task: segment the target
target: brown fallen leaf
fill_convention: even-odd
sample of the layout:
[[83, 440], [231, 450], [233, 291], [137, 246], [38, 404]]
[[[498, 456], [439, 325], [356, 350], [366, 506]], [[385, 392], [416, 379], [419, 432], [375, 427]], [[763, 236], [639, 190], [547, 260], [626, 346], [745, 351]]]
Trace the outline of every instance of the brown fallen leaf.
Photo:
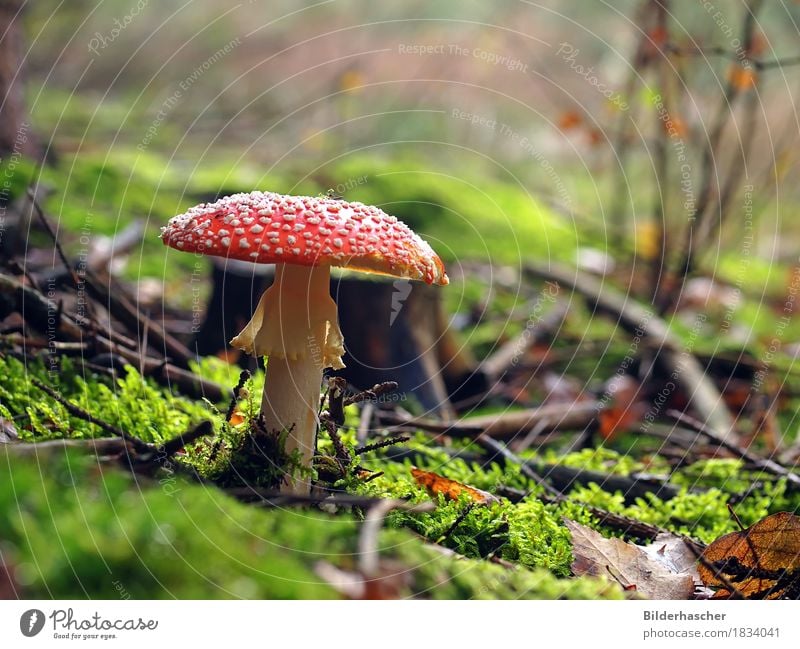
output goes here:
[[480, 504], [486, 504], [499, 502], [499, 499], [487, 492], [461, 483], [432, 472], [422, 470], [412, 466], [411, 473], [417, 483], [424, 487], [433, 495], [443, 494], [447, 498], [451, 500], [458, 500], [462, 494], [468, 495], [471, 500]]
[[663, 562], [652, 557], [644, 548], [617, 538], [607, 538], [590, 528], [568, 519], [563, 519], [572, 536], [574, 560], [571, 568], [576, 575], [586, 575], [612, 577], [620, 583], [624, 590], [633, 590], [647, 599], [674, 600], [689, 599], [696, 588], [691, 574], [674, 572]]
[[[698, 569], [700, 577], [707, 586], [718, 589], [713, 598], [729, 598], [737, 594], [748, 599], [800, 599], [800, 516], [787, 512], [780, 512], [766, 517], [745, 530], [724, 535], [709, 545], [702, 554], [704, 562]], [[736, 594], [731, 591], [730, 586], [736, 587]]]

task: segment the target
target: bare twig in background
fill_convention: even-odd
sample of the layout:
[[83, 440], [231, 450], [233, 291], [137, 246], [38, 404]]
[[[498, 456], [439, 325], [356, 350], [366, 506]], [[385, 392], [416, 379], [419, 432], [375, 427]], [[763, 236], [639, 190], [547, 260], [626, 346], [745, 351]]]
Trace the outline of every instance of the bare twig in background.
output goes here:
[[[655, 176], [652, 215], [653, 230], [657, 248], [656, 254], [651, 265], [651, 283], [653, 300], [657, 304], [665, 273], [669, 247], [666, 217], [670, 212], [670, 193], [662, 189], [670, 186], [670, 177], [668, 159], [668, 141], [672, 136], [658, 111], [655, 114], [656, 136], [654, 144], [654, 156]], [[670, 62], [668, 54], [663, 47], [664, 43], [669, 41], [669, 0], [653, 0], [652, 4], [656, 18], [656, 32], [658, 39], [654, 44], [657, 54], [654, 61], [662, 105], [673, 124], [677, 118], [674, 114], [671, 87]]]
[[[716, 158], [719, 154], [720, 144], [725, 127], [731, 118], [733, 102], [740, 93], [735, 76], [731, 75], [726, 82], [725, 90], [712, 119], [708, 137], [700, 165], [702, 176], [702, 180], [695, 207], [694, 224], [690, 223], [686, 231], [685, 240], [680, 251], [682, 256], [676, 267], [678, 275], [678, 284], [693, 272], [696, 265], [699, 252], [707, 245], [709, 238], [717, 228], [719, 223], [726, 216], [722, 209], [727, 207], [722, 201], [723, 190], [716, 197], [714, 190], [719, 174]], [[739, 61], [743, 67], [752, 66], [750, 56], [757, 23], [756, 17], [763, 5], [763, 0], [749, 0], [745, 8], [740, 40], [747, 59]], [[672, 305], [678, 291], [670, 291], [663, 294], [663, 299], [659, 305], [659, 313], [665, 313]], [[735, 185], [731, 184], [728, 190], [729, 195]], [[745, 154], [749, 152], [750, 147], [747, 143]], [[752, 93], [754, 89], [746, 91]]]
[[547, 340], [552, 337], [560, 330], [568, 312], [568, 306], [566, 302], [557, 303], [538, 323], [534, 330], [525, 329], [519, 336], [505, 343], [493, 353], [480, 363], [480, 367], [491, 381], [497, 381], [516, 362], [520, 360], [528, 349]]
[[686, 394], [690, 405], [701, 419], [727, 439], [733, 440], [737, 438], [733, 420], [720, 393], [696, 358], [686, 350], [681, 350], [681, 344], [670, 332], [665, 322], [659, 318], [650, 310], [638, 304], [632, 299], [591, 276], [576, 270], [569, 270], [553, 263], [549, 265], [527, 263], [526, 271], [534, 276], [555, 281], [581, 294], [591, 304], [604, 311], [611, 313], [622, 328], [631, 333], [640, 332], [641, 336], [656, 344], [660, 360], [672, 369], [675, 383], [681, 386]]
[[74, 288], [79, 289], [82, 283], [75, 270], [68, 260], [61, 246], [56, 233], [45, 216], [38, 202], [33, 188], [29, 187], [27, 190], [27, 196], [31, 204], [32, 211], [35, 212], [39, 220], [52, 240], [54, 245], [55, 250], [61, 262], [71, 279]]
[[[615, 172], [614, 177], [615, 184], [611, 199], [610, 213], [616, 226], [616, 234], [622, 241], [629, 235], [625, 227], [631, 193], [629, 182], [626, 172], [631, 149], [627, 126], [636, 121], [640, 105], [633, 101], [628, 111], [620, 111], [615, 125], [610, 149], [612, 156], [612, 166]], [[635, 11], [634, 24], [640, 26], [635, 49], [622, 95], [627, 98], [634, 96], [637, 85], [641, 78], [641, 68], [644, 63], [645, 51], [649, 41], [646, 24], [651, 11], [651, 0], [643, 0]]]

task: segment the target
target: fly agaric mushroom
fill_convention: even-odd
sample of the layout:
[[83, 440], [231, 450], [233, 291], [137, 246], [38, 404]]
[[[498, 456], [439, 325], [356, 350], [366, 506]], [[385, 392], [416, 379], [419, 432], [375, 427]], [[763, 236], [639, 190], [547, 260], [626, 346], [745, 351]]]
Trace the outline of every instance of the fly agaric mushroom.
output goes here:
[[[299, 450], [301, 467], [310, 468], [315, 449], [322, 373], [325, 368], [341, 369], [344, 347], [335, 304], [329, 293], [330, 267], [334, 266], [442, 285], [449, 283], [441, 260], [428, 245], [405, 224], [376, 207], [334, 199], [283, 195], [258, 191], [227, 196], [211, 204], [202, 204], [172, 218], [160, 234], [164, 244], [180, 250], [259, 263], [276, 263], [274, 283], [263, 293], [251, 320], [230, 344], [253, 355], [269, 357], [260, 412], [268, 431], [287, 431], [286, 453]], [[308, 493], [311, 482], [301, 477], [290, 477], [287, 486], [292, 493]]]

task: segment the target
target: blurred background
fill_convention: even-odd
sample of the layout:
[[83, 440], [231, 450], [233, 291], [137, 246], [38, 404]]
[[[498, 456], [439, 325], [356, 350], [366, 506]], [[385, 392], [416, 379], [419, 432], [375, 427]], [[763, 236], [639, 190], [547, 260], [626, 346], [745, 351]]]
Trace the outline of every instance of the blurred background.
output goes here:
[[[15, 38], [8, 50], [6, 81], [4, 201], [10, 206], [36, 178], [44, 207], [65, 233], [64, 247], [78, 254], [81, 237], [108, 241], [134, 224], [133, 238], [109, 263], [110, 272], [132, 285], [139, 305], [168, 319], [172, 308], [185, 313], [170, 325], [178, 335], [190, 336], [187, 310], [199, 321], [224, 306], [223, 274], [212, 275], [210, 261], [162, 248], [157, 228], [192, 205], [234, 192], [257, 189], [313, 195], [328, 191], [378, 206], [406, 221], [431, 243], [447, 264], [453, 285], [441, 294], [446, 327], [472, 367], [522, 330], [537, 290], [521, 280], [528, 263], [558, 263], [607, 278], [666, 317], [699, 305], [718, 320], [702, 336], [735, 348], [768, 343], [797, 267], [797, 115], [798, 3], [729, 0], [716, 2], [409, 2], [393, 6], [364, 2], [244, 2], [224, 7], [210, 0], [74, 2], [3, 2], [3, 15]], [[215, 340], [200, 342], [200, 352], [225, 354], [225, 343], [249, 314], [250, 290], [229, 289], [227, 301], [237, 313], [208, 323]], [[247, 268], [241, 271], [258, 295], [262, 281]], [[691, 316], [670, 322], [679, 333], [689, 331]], [[586, 339], [589, 324], [581, 321], [575, 336]], [[792, 321], [782, 342], [792, 342], [796, 327]]]

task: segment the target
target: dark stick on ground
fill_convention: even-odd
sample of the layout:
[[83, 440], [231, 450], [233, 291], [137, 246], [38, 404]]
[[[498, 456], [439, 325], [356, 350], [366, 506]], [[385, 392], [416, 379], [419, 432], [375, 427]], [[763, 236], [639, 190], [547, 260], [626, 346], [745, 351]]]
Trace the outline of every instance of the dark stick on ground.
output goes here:
[[[62, 453], [67, 450], [73, 450], [87, 452], [95, 455], [99, 458], [116, 459], [121, 457], [125, 459], [124, 463], [130, 468], [140, 469], [160, 466], [184, 447], [202, 437], [213, 433], [211, 422], [204, 421], [186, 432], [158, 446], [146, 443], [129, 435], [116, 435], [110, 438], [64, 439], [58, 439], [35, 442], [17, 442], [0, 446], [15, 454], [40, 456], [49, 453]], [[94, 418], [89, 422], [105, 428], [109, 425]], [[70, 409], [77, 408], [68, 402], [59, 401]], [[184, 474], [192, 477], [198, 477], [190, 470]], [[78, 414], [72, 410], [75, 415], [85, 419], [86, 413]]]
[[171, 358], [178, 367], [187, 368], [190, 360], [194, 359], [194, 355], [188, 348], [166, 331], [160, 323], [147, 318], [135, 305], [135, 301], [118, 282], [114, 282], [109, 274], [102, 278], [87, 273], [86, 286], [88, 291], [94, 299], [110, 312], [112, 316], [124, 324], [138, 341], [146, 328], [152, 341], [153, 346], [159, 354], [163, 354]]
[[446, 422], [433, 421], [426, 418], [416, 418], [388, 412], [380, 412], [376, 414], [382, 422], [405, 426], [412, 426], [431, 433], [444, 434], [455, 437], [473, 437], [479, 435], [505, 440], [527, 432], [538, 426], [543, 426], [542, 434], [557, 430], [581, 430], [590, 424], [595, 418], [599, 409], [598, 402], [582, 402], [578, 403], [552, 404], [524, 410], [467, 418]]
[[156, 449], [157, 454], [166, 458], [172, 457], [176, 453], [188, 445], [196, 441], [202, 437], [208, 436], [213, 434], [213, 426], [210, 421], [206, 420], [201, 422], [189, 431], [169, 440]]
[[[640, 540], [654, 540], [661, 534], [671, 534], [668, 530], [636, 519], [588, 505], [582, 504], [585, 508], [603, 524], [628, 536]], [[496, 494], [506, 498], [513, 503], [518, 503], [528, 496], [531, 492], [504, 486], [496, 489]], [[548, 497], [545, 493], [537, 497], [545, 503], [559, 503], [560, 499]]]
[[561, 500], [565, 500], [566, 496], [560, 491], [551, 485], [540, 475], [530, 467], [527, 463], [512, 452], [503, 444], [489, 437], [483, 436], [479, 436], [476, 440], [477, 443], [493, 453], [502, 456], [505, 460], [520, 466], [522, 474], [536, 483], [557, 499]]
[[355, 455], [361, 455], [390, 446], [408, 441], [411, 437], [404, 435], [398, 435], [370, 444], [356, 448], [354, 452]]
[[90, 423], [96, 425], [108, 433], [120, 438], [131, 444], [136, 451], [141, 452], [148, 452], [153, 448], [149, 444], [119, 428], [108, 423], [96, 417], [63, 397], [57, 392], [34, 377], [29, 378], [34, 385], [46, 393], [52, 398], [64, 406], [70, 414]]
[[478, 503], [474, 502], [469, 502], [464, 509], [437, 542], [438, 543], [442, 543], [451, 537], [454, 532], [461, 524]]

